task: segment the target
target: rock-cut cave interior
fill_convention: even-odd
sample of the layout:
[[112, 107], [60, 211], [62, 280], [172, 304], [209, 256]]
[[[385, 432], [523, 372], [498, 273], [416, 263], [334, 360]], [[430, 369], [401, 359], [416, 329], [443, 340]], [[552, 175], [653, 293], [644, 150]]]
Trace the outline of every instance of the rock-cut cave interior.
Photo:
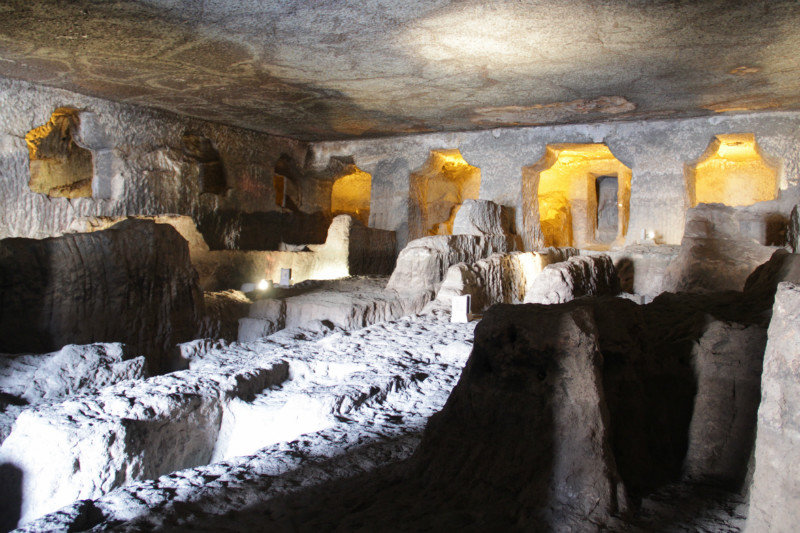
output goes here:
[[800, 530], [800, 4], [795, 0], [412, 0], [347, 2], [343, 0], [4, 0], [0, 2], [0, 531], [76, 531], [795, 532]]

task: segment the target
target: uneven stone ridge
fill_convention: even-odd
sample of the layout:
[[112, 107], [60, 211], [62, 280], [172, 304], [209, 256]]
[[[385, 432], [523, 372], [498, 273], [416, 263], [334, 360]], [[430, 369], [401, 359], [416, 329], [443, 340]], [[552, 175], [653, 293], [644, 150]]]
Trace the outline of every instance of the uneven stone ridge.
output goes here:
[[537, 252], [523, 252], [497, 253], [473, 263], [459, 263], [450, 267], [436, 296], [436, 302], [449, 307], [454, 296], [469, 294], [472, 298], [472, 312], [480, 312], [496, 303], [522, 303], [537, 277], [545, 266], [550, 264], [565, 261], [579, 252], [575, 248], [550, 248]]
[[613, 295], [620, 292], [619, 280], [613, 263], [610, 257], [606, 255], [598, 256], [579, 256], [571, 257], [567, 261], [548, 265], [533, 281], [525, 296], [524, 303], [539, 303], [546, 304], [563, 303], [584, 296]]
[[[287, 362], [292, 377], [279, 386], [244, 394], [235, 377], [225, 382], [240, 389], [238, 396], [224, 403], [214, 456], [217, 463], [168, 474], [148, 481], [133, 482], [96, 499], [80, 501], [26, 525], [24, 532], [115, 527], [119, 531], [186, 528], [211, 531], [216, 530], [265, 527], [259, 512], [249, 517], [250, 509], [313, 485], [369, 472], [379, 466], [404, 460], [414, 451], [428, 417], [443, 406], [470, 352], [474, 324], [450, 324], [448, 314], [436, 313], [426, 316], [410, 317], [374, 325], [352, 333], [343, 332], [320, 338], [303, 330], [285, 330], [259, 343], [210, 346], [195, 353], [189, 371], [176, 374], [174, 380], [187, 382], [244, 365], [262, 366], [275, 359]], [[149, 381], [136, 387], [165, 401], [168, 389], [156, 389]], [[155, 433], [143, 436], [154, 447], [160, 442]], [[231, 523], [229, 513], [245, 513], [244, 518]]]
[[116, 344], [69, 345], [54, 353], [30, 355], [0, 354], [0, 445], [9, 434], [16, 418], [25, 406], [46, 402], [58, 401], [71, 395], [92, 393], [106, 386], [128, 379], [143, 379], [146, 375], [146, 362], [143, 356], [134, 357], [124, 345]]
[[248, 316], [240, 319], [238, 341], [251, 342], [265, 337], [285, 328], [301, 327], [305, 329], [326, 330], [332, 328], [353, 330], [386, 320], [392, 320], [421, 311], [432, 295], [426, 292], [416, 293], [401, 293], [385, 288], [387, 278], [376, 276], [356, 276], [338, 280], [306, 281], [288, 288], [275, 287], [261, 299], [257, 299], [249, 308]]
[[515, 246], [511, 237], [497, 235], [483, 236], [461, 235], [423, 237], [410, 242], [401, 252], [398, 258], [396, 267], [386, 287], [400, 293], [437, 291], [449, 267], [460, 262], [473, 263], [496, 252], [508, 252], [513, 250]]
[[107, 230], [88, 234], [71, 234], [43, 240], [11, 239], [0, 241], [0, 351], [41, 353], [57, 350], [67, 344], [86, 344], [96, 342], [125, 342], [131, 351], [147, 356], [151, 371], [162, 371], [167, 365], [166, 357], [178, 343], [195, 338], [204, 303], [197, 282], [197, 274], [190, 262], [186, 241], [171, 227], [150, 221], [126, 220]]
[[800, 508], [796, 505], [800, 498], [800, 449], [798, 445], [800, 438], [800, 371], [800, 348], [797, 337], [800, 326], [800, 286], [792, 283], [781, 283], [776, 294], [772, 320], [769, 325], [767, 346], [765, 355], [755, 448], [755, 463], [746, 531], [755, 533], [767, 531], [782, 532], [795, 531], [800, 520]]
[[456, 235], [463, 234], [480, 236], [485, 235], [513, 235], [513, 216], [508, 207], [486, 200], [465, 199], [454, 218], [452, 234]]
[[746, 279], [755, 268], [767, 261], [777, 248], [761, 244], [766, 241], [765, 217], [756, 215], [745, 210], [717, 204], [701, 204], [687, 211], [685, 229], [678, 255], [665, 271], [662, 290], [666, 292], [712, 292], [726, 290], [742, 290]]
[[[278, 384], [289, 376], [286, 362], [273, 360], [272, 364], [230, 366], [211, 372], [181, 371], [136, 382], [123, 382], [104, 389], [94, 396], [81, 396], [62, 403], [29, 408], [20, 414], [9, 436], [0, 447], [0, 463], [7, 467], [0, 475], [2, 516], [18, 514], [19, 521], [25, 522], [79, 499], [97, 497], [117, 487], [138, 479], [151, 479], [176, 470], [208, 463], [213, 455], [222, 419], [224, 404], [236, 397], [247, 398], [269, 386]], [[20, 484], [14, 481], [18, 477], [24, 481]]]
[[742, 488], [755, 439], [756, 415], [760, 399], [762, 363], [767, 339], [766, 328], [755, 324], [745, 325], [723, 321], [712, 321], [706, 327], [693, 352], [694, 365], [697, 378], [697, 391], [689, 434], [689, 444], [684, 468], [686, 477], [693, 481], [715, 484], [737, 491]]

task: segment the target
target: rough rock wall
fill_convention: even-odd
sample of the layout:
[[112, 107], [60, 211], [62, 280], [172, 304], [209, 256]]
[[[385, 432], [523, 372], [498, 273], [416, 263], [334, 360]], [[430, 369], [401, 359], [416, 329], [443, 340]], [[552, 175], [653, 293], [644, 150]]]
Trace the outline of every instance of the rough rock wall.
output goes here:
[[715, 302], [707, 297], [689, 302], [684, 296], [641, 306], [620, 298], [590, 298], [557, 305], [497, 305], [488, 310], [476, 329], [474, 350], [445, 408], [431, 418], [410, 469], [409, 482], [419, 484], [432, 513], [471, 511], [516, 517], [519, 530], [547, 531], [556, 526], [574, 531], [600, 531], [605, 520], [652, 490], [680, 479], [689, 440], [689, 430], [697, 386], [691, 364], [693, 342], [702, 336], [702, 316], [730, 307], [733, 301]]
[[[293, 217], [320, 210], [328, 212], [330, 198], [314, 179], [307, 179], [299, 169], [305, 160], [306, 145], [299, 142], [129, 105], [118, 104], [61, 90], [0, 78], [0, 197], [0, 238], [13, 237], [45, 238], [63, 233], [73, 219], [83, 216], [107, 216], [180, 214], [192, 216], [200, 225], [213, 247], [254, 246], [259, 244], [258, 235], [249, 237], [253, 225], [260, 224], [261, 235], [287, 233], [286, 242], [292, 242], [292, 234], [310, 227], [313, 231], [296, 236], [300, 242], [322, 242], [328, 220], [312, 226], [304, 216], [303, 224], [291, 223]], [[78, 109], [79, 124], [75, 133], [75, 142], [92, 152], [94, 167], [91, 198], [54, 198], [30, 191], [29, 154], [24, 138], [27, 132], [47, 122], [55, 109], [64, 106]], [[283, 213], [276, 204], [272, 178], [274, 168], [282, 153], [287, 155], [298, 167], [295, 180], [302, 193], [298, 213]], [[202, 146], [215, 151], [215, 169], [224, 176], [225, 187], [207, 189], [209, 159], [197, 151], [198, 139]], [[226, 213], [226, 217], [211, 221], [215, 212]], [[265, 219], [273, 225], [270, 232], [262, 225]]]
[[741, 490], [755, 439], [756, 415], [760, 399], [762, 365], [767, 338], [766, 329], [756, 324], [747, 325], [715, 320], [708, 324], [693, 351], [693, 357], [698, 389], [689, 434], [689, 443], [685, 464], [685, 474], [688, 479], [699, 482], [720, 484], [734, 490]]
[[667, 268], [664, 274], [662, 290], [668, 292], [712, 292], [726, 290], [742, 290], [747, 278], [754, 269], [767, 261], [778, 247], [767, 246], [755, 238], [750, 229], [763, 219], [749, 211], [716, 204], [701, 204], [687, 212], [685, 232], [678, 255]]
[[[493, 306], [476, 328], [474, 350], [445, 408], [431, 419], [405, 479], [421, 496], [418, 504], [429, 513], [473, 513], [515, 518], [514, 528], [527, 531], [569, 530], [598, 532], [610, 515], [651, 492], [681, 479], [688, 469], [689, 478], [730, 485], [744, 479], [752, 447], [753, 414], [758, 404], [758, 366], [763, 350], [771, 287], [766, 282], [750, 293], [666, 294], [643, 306], [620, 298], [589, 298], [556, 305]], [[790, 469], [780, 477], [795, 485], [777, 485], [764, 476], [769, 498], [781, 492], [795, 496], [797, 473]], [[786, 429], [784, 450], [789, 450], [794, 409], [778, 410]], [[791, 378], [784, 368], [774, 392], [788, 395]], [[781, 330], [787, 347], [795, 351], [789, 324]], [[793, 513], [797, 502], [781, 500], [786, 515]], [[785, 467], [776, 452], [775, 468]], [[795, 288], [793, 297], [800, 302], [800, 289]], [[695, 374], [693, 359], [702, 367]]]
[[497, 253], [473, 263], [460, 263], [450, 267], [436, 296], [436, 302], [449, 306], [453, 297], [468, 294], [472, 297], [472, 312], [480, 312], [497, 303], [505, 303], [514, 304], [523, 302], [535, 279], [547, 265], [566, 260], [579, 252], [574, 248], [551, 248], [538, 252], [525, 252]]
[[493, 512], [518, 517], [517, 527], [543, 531], [556, 525], [576, 531], [592, 530], [588, 523], [598, 524], [626, 507], [625, 491], [615, 465], [610, 440], [609, 416], [603, 395], [602, 360], [591, 307], [498, 306], [492, 308], [476, 328], [474, 349], [458, 383], [443, 410], [432, 417], [414, 459], [416, 471], [429, 485], [429, 494], [441, 494], [442, 500], [454, 499], [466, 507], [491, 508]]
[[613, 295], [620, 292], [620, 283], [613, 263], [610, 257], [606, 255], [597, 256], [577, 256], [571, 257], [566, 261], [549, 265], [536, 277], [526, 292], [524, 299], [525, 303], [536, 303], [547, 304], [562, 303], [585, 296]]
[[767, 347], [765, 355], [755, 449], [755, 467], [750, 495], [750, 504], [746, 532], [795, 532], [800, 519], [800, 421], [800, 345], [796, 339], [800, 328], [800, 287], [791, 283], [781, 283], [776, 294], [772, 320], [769, 326]]
[[398, 231], [398, 243], [401, 247], [406, 243], [407, 219], [406, 201], [410, 174], [424, 165], [433, 149], [458, 148], [467, 162], [481, 169], [480, 199], [490, 200], [514, 209], [517, 231], [523, 233], [523, 213], [533, 211], [535, 201], [522, 195], [522, 168], [536, 164], [544, 156], [546, 144], [567, 143], [605, 143], [616, 157], [633, 171], [627, 241], [629, 245], [640, 239], [644, 229], [666, 244], [679, 244], [683, 233], [685, 211], [689, 204], [684, 166], [699, 158], [715, 135], [723, 133], [753, 133], [762, 151], [780, 162], [781, 189], [798, 185], [800, 177], [800, 112], [761, 112], [687, 119], [676, 119], [515, 128], [500, 128], [489, 131], [430, 134], [367, 140], [312, 143], [311, 162], [316, 168], [324, 168], [332, 156], [345, 157], [352, 156], [358, 167], [372, 175], [373, 197], [370, 214], [371, 226]]
[[167, 363], [166, 356], [177, 343], [195, 338], [204, 303], [197, 282], [197, 274], [191, 264], [186, 241], [170, 226], [142, 220], [126, 220], [105, 231], [69, 235], [41, 240], [25, 239], [6, 239], [0, 242], [0, 351], [42, 353], [59, 349], [66, 344], [86, 344], [94, 342], [124, 342], [135, 352], [146, 355], [153, 371], [163, 371]]
[[411, 242], [402, 250], [397, 259], [396, 267], [388, 283], [387, 288], [401, 293], [437, 291], [441, 284], [449, 267], [460, 262], [472, 263], [496, 252], [508, 252], [513, 250], [515, 245], [511, 237], [499, 235], [476, 236], [472, 235], [426, 236]]
[[487, 200], [481, 200], [465, 199], [455, 216], [453, 224], [453, 234], [486, 235], [508, 235], [514, 233], [513, 213], [510, 208]]
[[[396, 242], [393, 232], [365, 227], [350, 215], [338, 215], [330, 225], [324, 244], [304, 246], [297, 250], [263, 252], [265, 267], [260, 276], [272, 280], [276, 283], [280, 282], [281, 268], [292, 268], [292, 279], [294, 283], [310, 279], [332, 279], [354, 275], [374, 274], [379, 275], [389, 275], [394, 266]], [[248, 281], [255, 281], [259, 277]]]
[[581, 250], [581, 255], [608, 255], [612, 259], [620, 281], [620, 289], [625, 292], [639, 295], [649, 299], [653, 298], [662, 292], [664, 274], [667, 268], [679, 253], [680, 246], [670, 245], [630, 245], [619, 250], [601, 251]]

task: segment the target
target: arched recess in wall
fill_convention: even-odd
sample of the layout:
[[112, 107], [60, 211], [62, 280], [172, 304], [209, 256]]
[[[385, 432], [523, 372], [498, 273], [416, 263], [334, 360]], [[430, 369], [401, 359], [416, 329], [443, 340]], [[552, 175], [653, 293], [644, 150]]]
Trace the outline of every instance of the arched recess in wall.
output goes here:
[[528, 238], [526, 243], [529, 248], [552, 246], [571, 246], [587, 248], [607, 248], [613, 244], [622, 242], [627, 232], [632, 171], [617, 159], [605, 144], [549, 144], [542, 159], [534, 165], [523, 168], [523, 224]]
[[228, 190], [224, 166], [219, 153], [209, 138], [194, 132], [185, 132], [182, 136], [182, 148], [184, 153], [197, 162], [197, 168], [199, 184], [201, 194], [212, 194], [223, 195]]
[[453, 223], [457, 212], [465, 199], [478, 199], [480, 187], [480, 169], [470, 165], [465, 161], [458, 149], [450, 150], [432, 150], [426, 163], [421, 169], [410, 176], [410, 185], [409, 240], [431, 235], [452, 235]]
[[331, 211], [333, 216], [341, 214], [350, 214], [368, 227], [369, 221], [371, 195], [371, 188], [372, 176], [368, 173], [361, 170], [354, 164], [350, 164], [334, 179], [331, 195]]
[[52, 197], [78, 198], [79, 197], [92, 197], [93, 161], [92, 152], [78, 145], [74, 138], [80, 123], [79, 109], [62, 107], [56, 109], [47, 123], [28, 132], [25, 137], [29, 151], [30, 169], [30, 188], [33, 192], [45, 194]]
[[714, 137], [705, 151], [697, 161], [685, 165], [685, 173], [689, 205], [693, 207], [700, 203], [721, 203], [731, 206], [743, 206], [777, 198], [779, 185], [779, 163], [761, 152], [753, 134], [722, 134]]
[[291, 210], [298, 210], [299, 205], [301, 205], [300, 191], [297, 181], [299, 173], [295, 163], [289, 155], [285, 154], [281, 154], [274, 167], [273, 174], [273, 186], [275, 194], [275, 200], [276, 206]]

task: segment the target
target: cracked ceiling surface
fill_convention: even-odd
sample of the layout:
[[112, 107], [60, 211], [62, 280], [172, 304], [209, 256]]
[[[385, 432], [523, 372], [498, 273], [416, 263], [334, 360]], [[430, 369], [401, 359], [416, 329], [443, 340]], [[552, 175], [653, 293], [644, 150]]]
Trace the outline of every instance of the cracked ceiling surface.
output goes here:
[[323, 140], [526, 125], [675, 116], [692, 116], [749, 110], [800, 108], [800, 3], [796, 0], [711, 0], [694, 2], [671, 0], [519, 0], [498, 2], [430, 0], [294, 1], [172, 0], [126, 1], [3, 0], [0, 4], [0, 76], [27, 80], [121, 102], [159, 108], [194, 117], [305, 140]]

